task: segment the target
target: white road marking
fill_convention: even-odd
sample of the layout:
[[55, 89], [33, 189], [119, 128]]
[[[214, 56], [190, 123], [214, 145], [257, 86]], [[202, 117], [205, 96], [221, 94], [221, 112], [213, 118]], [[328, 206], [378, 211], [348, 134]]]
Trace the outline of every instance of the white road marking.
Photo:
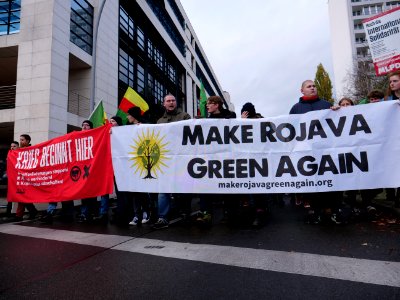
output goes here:
[[157, 256], [209, 263], [285, 273], [320, 277], [387, 286], [400, 287], [400, 262], [381, 261], [303, 253], [223, 246], [203, 244], [193, 244], [123, 236], [76, 232], [44, 228], [38, 228], [9, 224], [0, 225], [0, 233], [67, 242], [102, 247], [110, 249]]

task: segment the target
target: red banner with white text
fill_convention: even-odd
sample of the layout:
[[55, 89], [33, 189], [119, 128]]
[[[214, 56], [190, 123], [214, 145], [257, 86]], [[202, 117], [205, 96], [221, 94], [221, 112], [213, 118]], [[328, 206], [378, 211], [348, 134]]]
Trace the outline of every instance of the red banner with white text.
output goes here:
[[54, 202], [86, 198], [113, 193], [113, 171], [111, 157], [110, 132], [111, 124], [94, 129], [70, 133], [63, 136], [29, 147], [9, 151], [7, 159], [8, 192], [7, 199], [11, 202], [37, 203], [42, 202]]

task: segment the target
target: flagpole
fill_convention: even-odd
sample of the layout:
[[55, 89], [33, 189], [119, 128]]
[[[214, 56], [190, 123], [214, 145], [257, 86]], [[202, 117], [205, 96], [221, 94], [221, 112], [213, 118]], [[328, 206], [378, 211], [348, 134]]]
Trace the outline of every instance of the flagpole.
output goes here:
[[100, 4], [99, 10], [99, 14], [96, 20], [94, 28], [93, 36], [92, 57], [92, 62], [91, 83], [91, 89], [90, 108], [93, 112], [94, 110], [95, 96], [95, 83], [96, 63], [97, 43], [98, 29], [103, 10], [104, 6], [105, 6], [106, 0], [102, 0], [104, 1]]

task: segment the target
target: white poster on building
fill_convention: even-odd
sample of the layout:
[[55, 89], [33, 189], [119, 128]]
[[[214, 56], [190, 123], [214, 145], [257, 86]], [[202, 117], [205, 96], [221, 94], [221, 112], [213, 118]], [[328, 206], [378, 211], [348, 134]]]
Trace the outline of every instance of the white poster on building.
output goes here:
[[341, 109], [337, 111], [326, 110], [313, 112], [301, 115], [291, 115], [260, 119], [199, 119], [159, 125], [133, 125], [113, 128], [111, 136], [113, 165], [118, 189], [124, 191], [177, 193], [281, 193], [333, 191], [400, 186], [400, 106], [398, 101], [388, 101], [375, 104], [363, 105]]
[[393, 9], [385, 12], [363, 21], [367, 39], [375, 68], [376, 75], [381, 76], [398, 69], [400, 69], [400, 7]]

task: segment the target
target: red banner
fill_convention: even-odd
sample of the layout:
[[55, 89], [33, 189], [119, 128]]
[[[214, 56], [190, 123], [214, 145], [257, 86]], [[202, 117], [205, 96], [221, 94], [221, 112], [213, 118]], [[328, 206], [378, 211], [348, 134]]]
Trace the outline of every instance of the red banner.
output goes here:
[[110, 129], [111, 125], [106, 125], [95, 129], [71, 133], [42, 143], [35, 146], [9, 151], [7, 159], [8, 192], [7, 199], [11, 202], [37, 203], [42, 202], [54, 202], [93, 197], [113, 192], [113, 171], [111, 158]]

